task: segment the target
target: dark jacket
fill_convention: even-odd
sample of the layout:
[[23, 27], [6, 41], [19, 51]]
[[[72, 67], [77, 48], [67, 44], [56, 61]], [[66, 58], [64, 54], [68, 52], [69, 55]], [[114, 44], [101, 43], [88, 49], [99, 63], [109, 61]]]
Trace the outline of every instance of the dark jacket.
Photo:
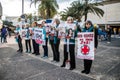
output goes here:
[[85, 28], [81, 31], [84, 32], [93, 32], [94, 30], [94, 32], [95, 36], [94, 34], [95, 46], [93, 47], [97, 48], [98, 44], [98, 29], [93, 27], [92, 25], [89, 29]]

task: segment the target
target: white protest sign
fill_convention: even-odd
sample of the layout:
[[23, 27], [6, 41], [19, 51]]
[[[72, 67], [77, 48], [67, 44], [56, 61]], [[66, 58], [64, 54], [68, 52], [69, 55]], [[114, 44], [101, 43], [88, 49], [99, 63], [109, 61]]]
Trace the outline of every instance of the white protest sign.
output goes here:
[[22, 37], [25, 38], [27, 34], [27, 29], [22, 29]]
[[66, 34], [65, 27], [60, 27], [58, 33], [58, 37], [61, 38], [65, 38]]
[[43, 29], [37, 28], [34, 29], [34, 34], [36, 43], [43, 45], [45, 45], [45, 34], [43, 34]]
[[78, 40], [77, 38], [78, 42], [78, 46], [77, 49], [78, 47], [77, 52], [77, 58], [83, 59], [94, 60], [94, 32], [81, 32], [83, 33], [78, 33]]

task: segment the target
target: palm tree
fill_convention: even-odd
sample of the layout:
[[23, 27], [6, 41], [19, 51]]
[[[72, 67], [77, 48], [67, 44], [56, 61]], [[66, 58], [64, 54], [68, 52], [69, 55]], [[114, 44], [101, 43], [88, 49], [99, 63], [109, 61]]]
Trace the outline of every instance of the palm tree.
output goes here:
[[88, 13], [98, 14], [97, 15], [97, 16], [102, 17], [103, 17], [104, 13], [105, 12], [101, 9], [97, 7], [99, 6], [103, 6], [103, 4], [99, 3], [89, 3], [89, 1], [87, 0], [85, 0], [84, 5], [83, 3], [82, 10], [84, 11], [83, 15], [85, 16], [85, 20], [84, 21], [88, 20], [87, 19]]
[[39, 14], [45, 18], [46, 15], [46, 18], [52, 18], [57, 12], [57, 10], [59, 7], [56, 0], [34, 0], [35, 6], [36, 4], [36, 3], [40, 1], [39, 7], [38, 8]]
[[68, 8], [64, 9], [65, 10], [60, 12], [60, 13], [63, 19], [65, 20], [65, 18], [67, 18], [69, 16], [75, 17], [74, 18], [79, 20], [80, 22], [83, 15], [83, 11], [84, 12], [82, 9], [82, 3], [79, 1], [75, 1], [71, 3], [71, 7], [66, 7]]
[[104, 11], [96, 6], [103, 5], [100, 3], [91, 3], [87, 0], [83, 1], [78, 1], [80, 0], [76, 1], [75, 1], [71, 3], [71, 7], [68, 7], [68, 8], [61, 12], [61, 16], [63, 16], [65, 17], [63, 18], [67, 18], [64, 16], [70, 16], [71, 16], [78, 19], [80, 21], [83, 16], [85, 16], [85, 20], [84, 21], [88, 20], [87, 19], [88, 13], [92, 13], [96, 14], [100, 17], [104, 15]]

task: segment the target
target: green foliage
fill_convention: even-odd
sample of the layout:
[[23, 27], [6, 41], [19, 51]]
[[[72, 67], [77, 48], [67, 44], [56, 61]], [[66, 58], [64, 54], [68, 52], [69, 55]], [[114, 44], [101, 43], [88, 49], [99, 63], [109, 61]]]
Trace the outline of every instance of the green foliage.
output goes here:
[[5, 21], [3, 21], [3, 25], [7, 25], [8, 27], [12, 27], [13, 26], [13, 22]]
[[36, 5], [37, 2], [41, 2], [40, 3], [38, 7], [38, 11], [40, 16], [45, 19], [46, 18], [52, 18], [57, 12], [57, 10], [59, 7], [56, 0], [35, 0], [32, 2]]
[[75, 1], [71, 3], [71, 7], [66, 7], [68, 8], [63, 10], [65, 11], [60, 12], [61, 15], [63, 20], [67, 20], [65, 19], [69, 16], [75, 17], [74, 18], [79, 20], [80, 22], [81, 20], [81, 19], [84, 15], [85, 17], [85, 22], [87, 19], [88, 13], [92, 13], [98, 15], [99, 17], [103, 17], [104, 13], [105, 12], [101, 9], [97, 7], [99, 6], [103, 6], [103, 4], [99, 3], [91, 3], [87, 0], [83, 1], [78, 1], [80, 0], [76, 1]]

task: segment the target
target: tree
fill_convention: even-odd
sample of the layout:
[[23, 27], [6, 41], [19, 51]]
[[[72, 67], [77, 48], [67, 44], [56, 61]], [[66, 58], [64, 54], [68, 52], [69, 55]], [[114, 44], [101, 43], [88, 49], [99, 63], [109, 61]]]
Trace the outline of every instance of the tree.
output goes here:
[[30, 21], [30, 26], [32, 23], [32, 18], [33, 18], [32, 14], [25, 14], [27, 15], [27, 19], [31, 20]]
[[88, 2], [90, 1], [86, 0], [85, 1], [82, 7], [82, 8], [84, 11], [83, 15], [85, 16], [85, 20], [84, 21], [88, 20], [87, 19], [88, 13], [93, 13], [98, 15], [96, 16], [103, 17], [104, 13], [105, 12], [101, 9], [97, 7], [99, 6], [103, 6], [103, 4], [99, 3], [95, 2], [97, 3], [90, 3]]
[[71, 5], [71, 7], [67, 7], [67, 8], [63, 10], [65, 11], [61, 11], [60, 14], [61, 15], [63, 20], [64, 20], [69, 16], [75, 17], [74, 18], [79, 20], [80, 22], [83, 15], [82, 6], [81, 8], [82, 4], [80, 1], [75, 1], [73, 2], [69, 5]]
[[41, 2], [40, 3], [38, 7], [38, 9], [40, 16], [43, 16], [43, 18], [52, 18], [57, 12], [57, 10], [59, 7], [56, 0], [34, 0], [34, 2], [35, 6], [37, 2]]
[[84, 16], [85, 16], [85, 20], [84, 21], [88, 20], [87, 19], [88, 13], [92, 13], [96, 14], [100, 17], [104, 15], [104, 11], [102, 9], [98, 8], [99, 5], [103, 5], [100, 3], [92, 3], [94, 2], [90, 3], [91, 2], [87, 0], [83, 1], [78, 1], [80, 0], [76, 1], [75, 1], [71, 3], [71, 7], [69, 7], [60, 13], [63, 19], [69, 16], [71, 16], [79, 20], [80, 21], [82, 20], [80, 19]]
[[12, 27], [13, 26], [13, 22], [10, 22], [5, 20], [4, 22], [3, 20], [3, 25], [7, 25], [8, 27]]

